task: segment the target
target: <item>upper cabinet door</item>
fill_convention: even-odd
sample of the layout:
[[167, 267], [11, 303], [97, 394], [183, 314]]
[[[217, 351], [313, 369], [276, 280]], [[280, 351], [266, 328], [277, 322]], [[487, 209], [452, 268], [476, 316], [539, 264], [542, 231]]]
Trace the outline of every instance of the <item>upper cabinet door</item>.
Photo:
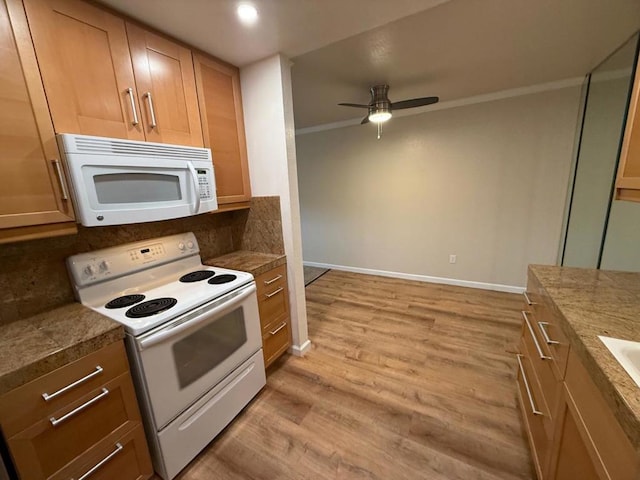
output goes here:
[[203, 147], [203, 140], [197, 100], [192, 56], [190, 50], [167, 39], [128, 22], [127, 30], [132, 60], [142, 108], [142, 119], [147, 140], [150, 141]]
[[194, 54], [194, 62], [204, 140], [204, 145], [212, 150], [218, 201], [220, 205], [231, 203], [249, 201], [251, 196], [242, 104], [238, 69], [221, 63], [207, 56], [200, 54]]
[[[0, 1], [0, 170], [2, 185], [0, 192], [0, 229], [28, 227], [73, 222], [74, 218], [68, 191], [60, 164], [57, 146], [22, 5], [19, 0], [8, 0], [8, 11], [4, 1]], [[24, 229], [17, 233], [17, 237], [30, 238], [37, 236], [33, 230], [26, 233]], [[0, 237], [0, 242], [12, 237], [5, 232]], [[9, 22], [9, 12], [13, 26]]]
[[620, 200], [627, 200], [640, 202], [640, 66], [637, 66], [636, 71], [633, 89], [629, 107], [619, 166], [617, 174], [616, 189], [616, 198]]
[[56, 133], [74, 133], [130, 139], [144, 140], [144, 134], [139, 120], [140, 108], [137, 97], [124, 20], [80, 0], [24, 0], [27, 15], [44, 86]]

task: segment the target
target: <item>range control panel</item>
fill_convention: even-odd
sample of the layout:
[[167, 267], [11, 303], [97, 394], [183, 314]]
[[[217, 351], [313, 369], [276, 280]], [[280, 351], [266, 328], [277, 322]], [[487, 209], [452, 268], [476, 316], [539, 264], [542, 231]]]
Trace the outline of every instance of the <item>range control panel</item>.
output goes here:
[[130, 274], [153, 266], [158, 265], [199, 253], [199, 248], [194, 233], [190, 233], [174, 235], [161, 238], [126, 244], [119, 246], [71, 256], [67, 260], [67, 266], [72, 278], [77, 286], [84, 286], [117, 277]]

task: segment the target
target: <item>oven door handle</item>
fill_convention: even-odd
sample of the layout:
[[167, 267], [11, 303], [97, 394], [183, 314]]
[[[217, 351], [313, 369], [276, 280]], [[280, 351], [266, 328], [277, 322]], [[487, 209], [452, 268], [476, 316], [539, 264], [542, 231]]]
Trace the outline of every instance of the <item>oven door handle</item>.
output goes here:
[[147, 337], [144, 337], [137, 340], [138, 350], [144, 350], [164, 341], [169, 338], [174, 337], [199, 325], [204, 319], [208, 319], [214, 316], [223, 314], [235, 308], [246, 299], [252, 295], [255, 295], [256, 289], [255, 282], [251, 284], [213, 301], [213, 308], [207, 308], [199, 307], [199, 310], [205, 310], [193, 317], [182, 320], [178, 319], [163, 328], [154, 332]]

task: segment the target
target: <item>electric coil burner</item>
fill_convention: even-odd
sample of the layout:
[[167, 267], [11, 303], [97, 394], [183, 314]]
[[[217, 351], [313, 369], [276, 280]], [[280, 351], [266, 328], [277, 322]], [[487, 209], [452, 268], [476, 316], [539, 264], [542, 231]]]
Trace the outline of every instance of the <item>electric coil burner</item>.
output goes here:
[[180, 277], [179, 281], [183, 283], [191, 283], [201, 281], [209, 278], [215, 275], [215, 272], [210, 270], [200, 270], [198, 271], [191, 272]]
[[237, 278], [236, 275], [230, 274], [224, 274], [220, 275], [217, 275], [212, 278], [208, 281], [209, 284], [216, 285], [224, 284], [230, 282], [234, 281]]
[[156, 473], [165, 480], [171, 480], [208, 444], [230, 423], [266, 383], [262, 347], [262, 338], [255, 284], [252, 274], [203, 265], [197, 241], [192, 232], [127, 244], [102, 250], [75, 255], [66, 260], [78, 300], [84, 305], [122, 324], [125, 330], [125, 342]]
[[159, 298], [140, 303], [130, 308], [125, 314], [128, 318], [139, 318], [146, 317], [160, 313], [171, 308], [176, 305], [177, 301], [175, 298]]
[[145, 295], [135, 294], [130, 295], [125, 295], [114, 299], [108, 302], [105, 306], [105, 308], [110, 309], [115, 309], [128, 307], [137, 303], [145, 299]]

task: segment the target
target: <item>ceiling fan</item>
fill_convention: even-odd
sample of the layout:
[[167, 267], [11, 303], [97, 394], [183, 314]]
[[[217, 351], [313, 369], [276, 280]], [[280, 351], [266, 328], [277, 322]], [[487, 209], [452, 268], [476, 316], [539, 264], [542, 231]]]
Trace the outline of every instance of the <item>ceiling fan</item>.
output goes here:
[[380, 138], [381, 130], [381, 124], [391, 118], [393, 110], [412, 108], [434, 104], [439, 101], [439, 97], [424, 97], [411, 99], [395, 102], [391, 102], [388, 97], [389, 85], [375, 85], [370, 88], [371, 100], [368, 104], [340, 103], [337, 105], [368, 109], [368, 113], [360, 123], [363, 124], [370, 122], [377, 123], [378, 127], [378, 139]]

